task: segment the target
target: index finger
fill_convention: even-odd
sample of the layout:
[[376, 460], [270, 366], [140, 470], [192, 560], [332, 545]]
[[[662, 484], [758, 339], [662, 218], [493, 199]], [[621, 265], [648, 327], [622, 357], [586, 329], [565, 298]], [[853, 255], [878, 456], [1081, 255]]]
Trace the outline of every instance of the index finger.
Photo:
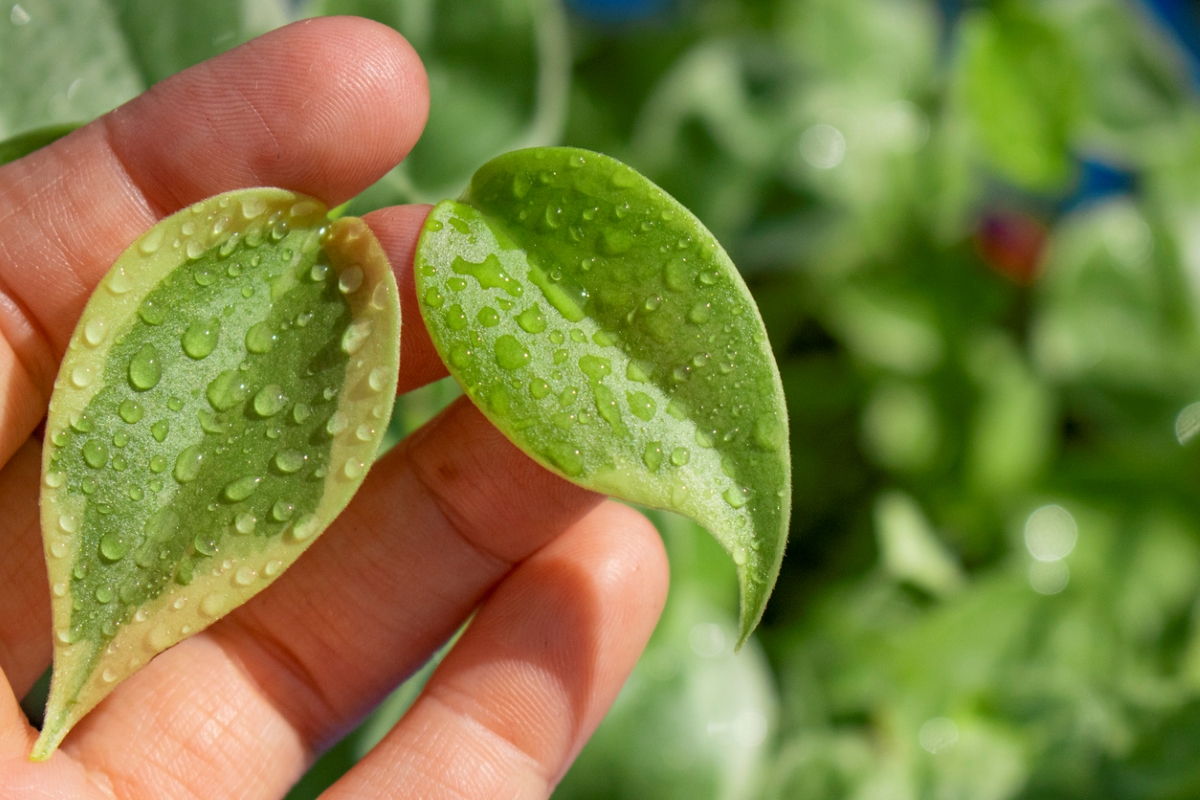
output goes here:
[[421, 132], [428, 110], [427, 83], [418, 56], [401, 36], [381, 25], [356, 18], [322, 18], [291, 24], [165, 81], [129, 103], [39, 152], [0, 168], [0, 360], [0, 464], [6, 460], [43, 415], [60, 357], [92, 288], [125, 248], [156, 220], [215, 193], [252, 186], [278, 186], [317, 197], [329, 205], [340, 203], [368, 186], [404, 157]]

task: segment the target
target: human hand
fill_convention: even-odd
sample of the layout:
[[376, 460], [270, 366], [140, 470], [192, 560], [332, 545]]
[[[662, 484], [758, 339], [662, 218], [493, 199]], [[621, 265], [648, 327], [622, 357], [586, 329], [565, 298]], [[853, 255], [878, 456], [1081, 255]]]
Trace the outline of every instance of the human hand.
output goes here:
[[[522, 455], [468, 403], [460, 401], [377, 463], [354, 502], [299, 562], [264, 593], [199, 635], [167, 651], [122, 685], [77, 727], [47, 764], [26, 761], [35, 736], [17, 703], [50, 661], [50, 608], [37, 511], [41, 443], [28, 438], [45, 411], [57, 366], [90, 291], [128, 244], [158, 219], [207, 196], [247, 186], [282, 186], [338, 205], [369, 185], [405, 155], [421, 131], [428, 103], [424, 74], [412, 49], [392, 31], [364, 20], [330, 18], [297, 23], [183, 73], [55, 144], [0, 170], [0, 346], [0, 483], [0, 512], [6, 520], [0, 565], [0, 797], [249, 798], [282, 796], [318, 752], [345, 733], [475, 612], [473, 622], [409, 713], [383, 742], [328, 792], [328, 797], [541, 797], [548, 794], [611, 703], [652, 630], [665, 595], [666, 567], [659, 538], [640, 515], [558, 479]], [[396, 269], [404, 314], [400, 393], [446, 374], [425, 332], [413, 293], [412, 252], [427, 207], [396, 207], [366, 216]]]

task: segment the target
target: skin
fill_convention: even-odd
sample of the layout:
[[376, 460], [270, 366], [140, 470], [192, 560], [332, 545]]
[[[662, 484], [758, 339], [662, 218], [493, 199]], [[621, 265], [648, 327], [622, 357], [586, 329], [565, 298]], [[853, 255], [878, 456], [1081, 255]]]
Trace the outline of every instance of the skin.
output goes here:
[[[0, 796], [18, 798], [280, 798], [310, 763], [422, 663], [474, 611], [474, 621], [412, 709], [383, 742], [327, 793], [326, 797], [546, 798], [612, 702], [650, 635], [664, 602], [668, 574], [660, 540], [644, 517], [551, 475], [519, 452], [463, 399], [377, 463], [351, 506], [296, 565], [265, 592], [206, 631], [163, 654], [95, 709], [44, 765], [26, 761], [35, 736], [16, 703], [50, 663], [50, 606], [37, 517], [42, 418], [61, 355], [89, 294], [116, 257], [147, 227], [183, 206], [228, 189], [270, 184], [313, 195], [334, 207], [362, 190], [404, 157], [420, 133], [429, 106], [425, 74], [411, 46], [391, 30], [363, 20], [330, 18], [295, 23], [163, 82], [141, 97], [25, 159], [0, 168], [0, 458], [0, 537]], [[427, 206], [383, 209], [366, 218], [388, 253], [401, 288], [404, 325], [399, 393], [446, 374], [422, 326], [413, 290], [412, 252]]]

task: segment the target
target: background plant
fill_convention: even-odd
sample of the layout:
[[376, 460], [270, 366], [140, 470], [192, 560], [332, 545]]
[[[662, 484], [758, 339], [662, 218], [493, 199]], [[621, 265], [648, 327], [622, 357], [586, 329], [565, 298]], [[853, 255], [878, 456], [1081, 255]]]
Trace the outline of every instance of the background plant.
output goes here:
[[[349, 0], [291, 7], [255, 0], [204, 3], [26, 0], [0, 19], [0, 138], [51, 123], [87, 120], [169, 74], [299, 14], [342, 12], [371, 15], [409, 35], [429, 67], [434, 100], [429, 131], [408, 161], [351, 204], [356, 214], [384, 204], [453, 196], [486, 158], [524, 144], [564, 143], [603, 151], [631, 164], [689, 206], [722, 241], [754, 291], [778, 354], [791, 416], [794, 489], [791, 547], [757, 642], [735, 658], [730, 654], [736, 596], [732, 568], [685, 522], [662, 518], [675, 581], [664, 621], [625, 693], [558, 793], [563, 797], [959, 798], [1193, 797], [1200, 788], [1200, 511], [1196, 490], [1200, 461], [1187, 440], [1200, 426], [1200, 336], [1197, 331], [1200, 114], [1189, 44], [1200, 40], [1179, 4], [1181, 38], [1168, 36], [1160, 12], [1131, 0], [1011, 0], [989, 3], [835, 0], [550, 3], [533, 0]], [[415, 691], [410, 682], [320, 764], [294, 795], [311, 796], [381, 735]], [[390, 435], [411, 431], [456, 392], [438, 383], [400, 401]]]

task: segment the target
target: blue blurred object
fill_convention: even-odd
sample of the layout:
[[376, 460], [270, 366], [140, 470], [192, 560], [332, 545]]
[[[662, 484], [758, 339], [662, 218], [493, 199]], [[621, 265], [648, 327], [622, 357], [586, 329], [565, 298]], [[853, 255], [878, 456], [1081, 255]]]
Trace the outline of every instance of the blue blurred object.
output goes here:
[[1133, 172], [1097, 159], [1083, 158], [1077, 164], [1079, 176], [1073, 192], [1059, 204], [1059, 211], [1066, 213], [1106, 198], [1135, 192], [1137, 183], [1136, 176]]
[[647, 19], [665, 11], [675, 4], [672, 0], [568, 0], [569, 7], [580, 15], [596, 22], [609, 23], [635, 22]]
[[1200, 10], [1194, 0], [1137, 0], [1150, 14], [1152, 18], [1172, 34], [1186, 56], [1189, 74], [1194, 88], [1200, 88]]

